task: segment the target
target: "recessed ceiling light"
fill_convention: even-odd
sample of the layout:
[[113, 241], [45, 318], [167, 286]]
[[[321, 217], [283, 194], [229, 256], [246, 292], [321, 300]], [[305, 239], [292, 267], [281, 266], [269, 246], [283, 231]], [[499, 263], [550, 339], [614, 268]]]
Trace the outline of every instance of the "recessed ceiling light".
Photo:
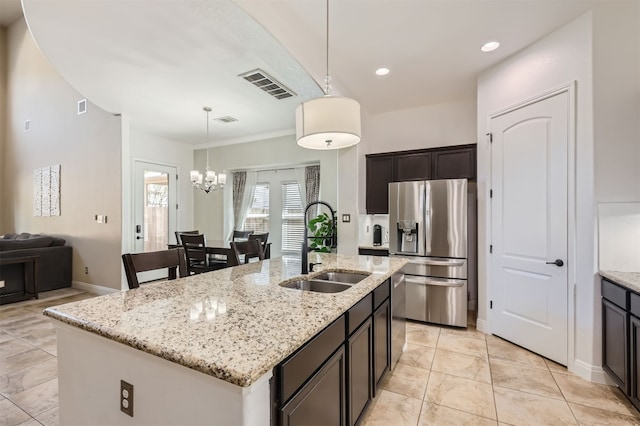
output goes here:
[[481, 50], [484, 52], [488, 52], [492, 51], [496, 49], [500, 46], [500, 43], [496, 41], [490, 41], [492, 42], [488, 42], [481, 47]]
[[390, 70], [387, 68], [383, 68], [385, 67], [381, 68], [380, 68], [375, 71], [376, 75], [381, 76], [383, 76], [389, 74]]

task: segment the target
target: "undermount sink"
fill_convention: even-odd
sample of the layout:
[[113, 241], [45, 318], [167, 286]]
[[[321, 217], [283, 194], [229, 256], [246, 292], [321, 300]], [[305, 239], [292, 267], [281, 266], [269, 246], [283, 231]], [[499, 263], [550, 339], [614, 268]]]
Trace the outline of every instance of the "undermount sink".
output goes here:
[[305, 279], [301, 279], [294, 281], [280, 284], [282, 287], [294, 289], [325, 293], [335, 293], [344, 291], [369, 276], [369, 274], [363, 273], [355, 273], [328, 271], [320, 274], [312, 278]]
[[307, 280], [297, 280], [292, 282], [281, 284], [282, 287], [290, 288], [294, 289], [311, 291], [325, 293], [335, 293], [344, 291], [348, 289], [351, 285], [328, 281], [311, 279]]
[[341, 283], [350, 284], [355, 284], [361, 281], [369, 276], [369, 274], [361, 273], [339, 272], [328, 271], [314, 277], [313, 279], [318, 280], [337, 282]]

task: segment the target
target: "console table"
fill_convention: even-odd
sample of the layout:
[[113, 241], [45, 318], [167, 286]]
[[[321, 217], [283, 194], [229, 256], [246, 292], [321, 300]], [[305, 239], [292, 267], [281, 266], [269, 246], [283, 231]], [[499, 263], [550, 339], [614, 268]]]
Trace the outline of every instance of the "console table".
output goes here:
[[5, 286], [0, 291], [0, 305], [29, 299], [33, 297], [38, 300], [38, 284], [37, 269], [39, 256], [26, 256], [14, 258], [0, 258], [0, 273], [3, 266], [13, 264], [22, 264], [23, 268], [23, 279], [20, 287], [16, 288], [12, 286], [7, 285], [6, 281], [9, 276], [5, 277], [4, 274], [0, 274], [0, 280], [5, 280]]

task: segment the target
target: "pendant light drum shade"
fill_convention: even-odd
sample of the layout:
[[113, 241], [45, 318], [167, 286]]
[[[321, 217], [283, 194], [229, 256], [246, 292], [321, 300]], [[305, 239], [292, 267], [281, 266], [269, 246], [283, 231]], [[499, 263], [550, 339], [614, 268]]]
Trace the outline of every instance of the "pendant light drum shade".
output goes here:
[[361, 136], [360, 104], [354, 99], [327, 95], [301, 103], [296, 110], [296, 136], [297, 144], [304, 148], [321, 150], [346, 148], [359, 143]]

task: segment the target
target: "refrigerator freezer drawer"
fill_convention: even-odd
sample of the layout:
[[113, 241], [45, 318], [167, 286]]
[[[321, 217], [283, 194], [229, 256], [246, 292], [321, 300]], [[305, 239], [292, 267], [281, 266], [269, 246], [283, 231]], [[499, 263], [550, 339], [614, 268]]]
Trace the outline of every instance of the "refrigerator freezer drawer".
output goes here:
[[413, 275], [458, 278], [463, 279], [467, 278], [467, 259], [445, 258], [426, 257], [414, 256], [407, 256], [391, 255], [393, 256], [400, 257], [408, 260], [409, 262], [403, 269], [403, 273]]
[[[467, 327], [467, 280], [433, 278], [435, 277], [413, 276], [406, 275], [407, 295], [407, 318], [434, 323], [462, 327]], [[416, 300], [411, 300], [412, 295]]]

